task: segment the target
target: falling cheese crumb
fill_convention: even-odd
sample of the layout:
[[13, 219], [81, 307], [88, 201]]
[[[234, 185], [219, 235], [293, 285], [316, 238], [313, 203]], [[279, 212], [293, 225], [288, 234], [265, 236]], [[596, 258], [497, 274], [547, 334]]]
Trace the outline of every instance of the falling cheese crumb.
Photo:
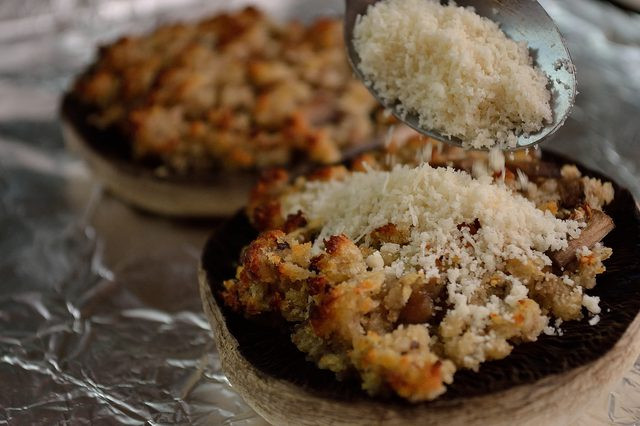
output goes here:
[[471, 8], [458, 7], [452, 1], [446, 7], [434, 0], [382, 0], [370, 6], [365, 15], [359, 17], [354, 28], [354, 45], [360, 59], [358, 66], [366, 78], [368, 84], [389, 104], [398, 103], [400, 113], [417, 113], [421, 127], [438, 130], [442, 135], [460, 138], [467, 149], [498, 146], [516, 147], [518, 134], [535, 133], [552, 120], [547, 76], [533, 66], [526, 43], [510, 40], [492, 20], [478, 16]]
[[367, 257], [366, 260], [367, 266], [368, 266], [373, 270], [379, 270], [383, 269], [384, 265], [384, 261], [380, 253], [380, 252], [377, 251]]

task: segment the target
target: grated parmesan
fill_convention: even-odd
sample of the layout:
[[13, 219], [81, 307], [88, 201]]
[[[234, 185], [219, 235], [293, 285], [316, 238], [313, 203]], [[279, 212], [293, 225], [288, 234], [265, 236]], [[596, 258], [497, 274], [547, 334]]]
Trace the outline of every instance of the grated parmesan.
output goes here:
[[583, 294], [582, 305], [592, 314], [599, 314], [601, 311], [600, 305], [599, 307], [600, 298], [596, 296], [590, 296], [585, 294], [584, 296]]
[[[281, 200], [284, 215], [301, 211], [310, 222], [324, 224], [314, 244], [313, 251], [318, 254], [322, 249], [325, 239], [333, 235], [341, 234], [367, 245], [370, 232], [383, 225], [392, 223], [410, 230], [409, 243], [402, 245], [391, 243], [384, 243], [377, 252], [367, 258], [367, 265], [376, 269], [382, 266], [381, 260], [392, 256], [395, 260], [383, 268], [386, 275], [398, 277], [411, 272], [423, 273], [426, 278], [440, 277], [445, 279], [453, 315], [472, 316], [476, 327], [482, 330], [491, 313], [508, 314], [517, 303], [527, 297], [528, 289], [518, 278], [501, 272], [509, 258], [541, 265], [552, 265], [546, 252], [566, 248], [568, 239], [577, 237], [585, 223], [576, 221], [558, 219], [549, 212], [540, 210], [529, 200], [509, 190], [505, 185], [493, 183], [490, 177], [472, 178], [469, 174], [449, 168], [434, 168], [426, 163], [416, 168], [398, 165], [390, 171], [372, 170], [365, 172], [354, 172], [342, 180], [304, 182], [302, 190], [285, 195]], [[511, 284], [509, 294], [502, 300], [495, 298], [485, 306], [472, 305], [469, 301], [474, 292], [481, 284], [483, 277], [492, 273], [499, 274]], [[476, 219], [481, 227], [473, 234], [461, 224], [472, 224]], [[437, 261], [452, 265], [444, 273], [439, 270]], [[477, 353], [484, 353], [480, 345]]]
[[382, 270], [384, 267], [384, 261], [380, 253], [381, 252], [376, 251], [370, 255], [366, 258], [366, 264], [373, 270]]
[[547, 77], [533, 66], [526, 43], [509, 40], [494, 21], [476, 15], [472, 8], [457, 7], [452, 1], [447, 7], [434, 0], [383, 0], [369, 7], [365, 15], [359, 17], [354, 30], [354, 45], [360, 57], [359, 68], [365, 76], [368, 84], [389, 104], [399, 101], [400, 113], [417, 113], [421, 127], [438, 130], [442, 135], [459, 137], [467, 148], [491, 147], [496, 145], [514, 147], [519, 134], [536, 132], [552, 119]]

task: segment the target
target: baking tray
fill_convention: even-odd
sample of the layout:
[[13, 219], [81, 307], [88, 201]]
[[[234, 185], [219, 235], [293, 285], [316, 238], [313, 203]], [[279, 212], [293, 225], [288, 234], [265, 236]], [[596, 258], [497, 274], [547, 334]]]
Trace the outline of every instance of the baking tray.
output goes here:
[[[162, 22], [195, 19], [224, 8], [255, 4], [281, 20], [296, 16], [305, 21], [319, 15], [341, 13], [342, 1], [265, 0], [247, 1], [161, 0], [69, 0], [65, 1], [5, 0], [0, 5], [0, 234], [0, 424], [207, 424], [252, 425], [265, 424], [232, 390], [221, 370], [197, 291], [196, 267], [204, 240], [217, 223], [170, 221], [133, 210], [108, 195], [79, 160], [64, 149], [57, 110], [60, 96], [76, 73], [92, 59], [95, 46], [128, 32], [143, 32]], [[565, 154], [613, 178], [639, 196], [640, 147], [640, 26], [638, 18], [606, 3], [593, 0], [543, 0], [543, 4], [566, 37], [577, 68], [580, 94], [571, 118], [545, 147]], [[640, 364], [583, 416], [580, 424], [631, 424], [640, 421]]]

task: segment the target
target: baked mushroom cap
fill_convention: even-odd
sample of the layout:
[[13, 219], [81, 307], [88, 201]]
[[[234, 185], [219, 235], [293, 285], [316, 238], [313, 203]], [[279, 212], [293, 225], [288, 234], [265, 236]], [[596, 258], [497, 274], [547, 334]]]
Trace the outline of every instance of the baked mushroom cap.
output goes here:
[[[110, 192], [129, 204], [142, 210], [171, 217], [192, 218], [227, 217], [246, 203], [248, 194], [258, 176], [256, 172], [238, 172], [231, 174], [215, 174], [207, 176], [195, 176], [178, 178], [158, 176], [154, 171], [131, 162], [120, 154], [122, 143], [119, 143], [120, 137], [112, 132], [101, 133], [88, 127], [79, 128], [68, 119], [62, 118], [63, 131], [68, 148], [75, 152], [87, 162], [92, 171]], [[103, 141], [111, 150], [101, 149], [94, 141]]]
[[306, 26], [296, 21], [278, 23], [251, 6], [237, 11], [217, 14], [199, 22], [160, 26], [149, 34], [124, 37], [99, 49], [96, 60], [75, 81], [61, 103], [68, 143], [78, 151], [113, 192], [130, 203], [157, 213], [186, 216], [223, 215], [231, 213], [246, 203], [248, 191], [260, 170], [275, 166], [295, 167], [300, 164], [327, 164], [341, 160], [352, 150], [380, 139], [395, 120], [383, 114], [382, 107], [354, 76], [345, 56], [341, 19], [322, 17]]
[[[404, 423], [427, 418], [432, 424], [475, 423], [508, 424], [516, 418], [524, 423], [566, 423], [605, 388], [618, 380], [636, 358], [640, 349], [637, 342], [638, 324], [636, 318], [640, 305], [640, 294], [635, 286], [640, 282], [640, 268], [635, 261], [640, 253], [640, 217], [637, 204], [629, 192], [615, 185], [615, 199], [606, 210], [618, 227], [603, 241], [615, 253], [607, 263], [608, 271], [599, 277], [594, 294], [600, 297], [603, 310], [600, 323], [592, 327], [586, 320], [563, 324], [563, 336], [540, 336], [538, 341], [517, 346], [508, 358], [483, 364], [478, 373], [460, 370], [447, 392], [435, 401], [414, 404], [395, 398], [386, 399], [367, 396], [355, 380], [336, 381], [332, 374], [309, 363], [290, 341], [288, 329], [270, 317], [253, 322], [231, 311], [215, 296], [222, 281], [234, 275], [234, 266], [241, 249], [257, 235], [243, 214], [239, 214], [216, 231], [205, 247], [201, 265], [201, 288], [204, 306], [213, 327], [224, 368], [231, 382], [252, 406], [269, 421], [279, 424], [347, 424]], [[545, 153], [545, 161], [564, 163], [564, 159]], [[587, 175], [599, 177], [597, 173], [584, 170]]]

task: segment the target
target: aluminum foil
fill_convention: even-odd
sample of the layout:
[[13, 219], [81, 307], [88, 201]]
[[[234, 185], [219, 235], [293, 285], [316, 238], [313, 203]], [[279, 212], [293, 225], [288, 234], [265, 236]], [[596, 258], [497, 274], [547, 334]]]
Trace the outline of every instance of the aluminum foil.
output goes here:
[[[105, 193], [80, 161], [65, 151], [57, 115], [57, 100], [73, 76], [91, 60], [95, 46], [125, 32], [141, 32], [168, 20], [193, 19], [215, 11], [253, 2], [278, 18], [301, 17], [340, 13], [342, 1], [260, 0], [256, 1], [154, 0], [2, 0], [0, 10], [0, 424], [202, 424], [259, 425], [265, 423], [234, 392], [223, 375], [197, 291], [196, 268], [200, 250], [214, 223], [191, 223], [157, 218], [131, 209]], [[544, 5], [565, 34], [578, 70], [579, 94], [573, 114], [556, 138], [546, 144], [610, 175], [640, 195], [640, 15], [630, 15], [604, 2], [587, 0], [543, 0]], [[633, 424], [640, 421], [640, 364], [635, 367], [615, 389], [582, 415], [580, 424]]]

